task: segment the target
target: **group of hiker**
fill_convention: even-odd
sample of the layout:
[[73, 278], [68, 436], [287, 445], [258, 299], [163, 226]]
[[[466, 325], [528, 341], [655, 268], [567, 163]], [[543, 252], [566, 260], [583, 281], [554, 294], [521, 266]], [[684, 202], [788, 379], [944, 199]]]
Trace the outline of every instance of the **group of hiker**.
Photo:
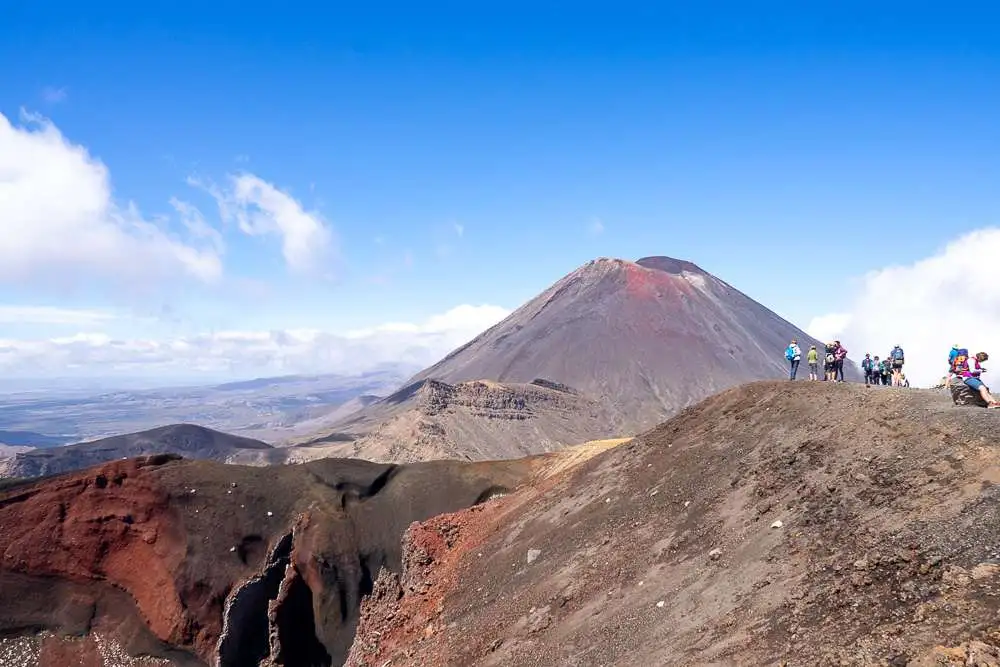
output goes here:
[[[951, 349], [948, 360], [949, 366], [945, 387], [950, 387], [956, 381], [962, 382], [970, 389], [980, 395], [988, 408], [1000, 408], [1000, 402], [990, 393], [989, 389], [982, 381], [981, 376], [986, 370], [981, 364], [990, 358], [986, 352], [980, 352], [970, 356], [967, 348], [961, 348], [956, 344]], [[866, 353], [861, 363], [865, 386], [878, 386], [909, 387], [910, 383], [903, 371], [905, 357], [902, 347], [897, 343], [885, 358]], [[825, 344], [823, 361], [824, 369], [823, 381], [844, 382], [843, 368], [848, 352], [838, 339]], [[790, 363], [789, 380], [795, 380], [802, 358], [802, 352], [796, 340], [792, 339], [785, 351], [785, 358]], [[806, 355], [810, 380], [818, 380], [819, 354], [816, 345], [811, 345]]]
[[867, 353], [861, 363], [866, 385], [873, 386], [884, 386], [909, 387], [909, 381], [903, 372], [904, 359], [904, 353], [901, 347], [897, 344], [884, 359], [880, 359], [877, 355], [873, 357]]
[[[844, 382], [843, 368], [848, 352], [839, 341], [826, 344], [825, 348], [823, 365], [824, 369], [823, 381]], [[795, 380], [803, 353], [794, 338], [785, 351], [785, 358], [790, 364], [789, 380]], [[816, 346], [812, 345], [806, 354], [806, 358], [809, 369], [809, 380], [814, 381], [819, 380], [819, 354]]]

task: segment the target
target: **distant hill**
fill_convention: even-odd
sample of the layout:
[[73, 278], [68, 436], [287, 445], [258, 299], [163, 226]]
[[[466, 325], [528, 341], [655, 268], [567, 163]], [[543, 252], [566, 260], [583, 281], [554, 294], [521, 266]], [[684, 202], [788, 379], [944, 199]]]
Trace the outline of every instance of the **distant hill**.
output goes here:
[[[356, 456], [371, 457], [392, 449], [406, 461], [440, 452], [440, 447], [422, 445], [404, 454], [403, 436], [394, 433], [392, 446], [379, 441], [388, 429], [380, 420], [399, 420], [400, 413], [418, 407], [421, 383], [430, 379], [451, 386], [482, 380], [511, 385], [525, 385], [541, 378], [573, 389], [588, 407], [572, 430], [559, 426], [566, 416], [543, 416], [547, 408], [540, 405], [527, 420], [535, 427], [497, 432], [511, 452], [547, 451], [555, 441], [563, 444], [640, 432], [710, 395], [748, 381], [788, 377], [783, 351], [793, 337], [805, 350], [817, 340], [725, 282], [692, 263], [668, 257], [646, 257], [636, 262], [605, 258], [594, 260], [573, 271], [490, 329], [409, 380], [406, 388], [331, 426], [330, 433], [357, 435]], [[484, 449], [478, 441], [461, 441], [458, 421], [479, 418], [457, 406], [450, 408], [453, 422], [443, 428], [457, 431], [438, 436], [456, 444], [473, 459]], [[855, 366], [849, 363], [845, 373], [852, 379], [861, 378]], [[487, 426], [468, 426], [470, 432], [483, 433]], [[604, 421], [587, 419], [595, 410]], [[808, 369], [803, 366], [799, 377], [808, 377]], [[559, 431], [573, 435], [565, 441]]]
[[55, 436], [45, 435], [31, 431], [9, 430], [0, 430], [0, 444], [16, 447], [23, 446], [41, 448], [56, 447], [73, 441], [74, 438], [67, 436]]
[[155, 428], [140, 432], [116, 436], [55, 448], [39, 449], [17, 454], [6, 462], [0, 476], [27, 478], [55, 474], [79, 469], [113, 460], [160, 453], [174, 453], [192, 459], [207, 459], [219, 461], [263, 464], [283, 460], [280, 451], [261, 441], [228, 434], [192, 424], [175, 424]]

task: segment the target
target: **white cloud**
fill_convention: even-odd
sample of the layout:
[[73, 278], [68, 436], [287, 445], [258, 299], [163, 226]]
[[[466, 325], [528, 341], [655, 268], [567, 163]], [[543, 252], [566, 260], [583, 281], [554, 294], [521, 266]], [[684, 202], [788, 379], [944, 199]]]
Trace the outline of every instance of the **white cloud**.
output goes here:
[[595, 217], [590, 222], [587, 228], [588, 234], [592, 236], [598, 236], [602, 234], [605, 230], [603, 221], [599, 218]]
[[230, 177], [230, 189], [224, 190], [212, 184], [207, 185], [192, 177], [188, 182], [209, 192], [217, 200], [222, 218], [226, 221], [235, 221], [243, 232], [250, 235], [273, 235], [281, 238], [283, 257], [290, 270], [298, 274], [330, 275], [337, 252], [333, 231], [319, 213], [306, 211], [297, 199], [254, 174], [246, 173]]
[[455, 232], [457, 236], [462, 237], [464, 234], [464, 225], [460, 223], [454, 223], [453, 227]]
[[199, 245], [196, 239], [181, 239], [163, 225], [144, 219], [133, 204], [119, 205], [113, 199], [108, 168], [83, 147], [69, 142], [49, 120], [24, 112], [21, 125], [16, 126], [0, 113], [0, 282], [78, 284], [94, 277], [132, 285], [150, 279], [186, 275], [202, 281], [213, 281], [222, 274], [222, 265], [216, 250], [210, 245]]
[[41, 378], [74, 375], [104, 375], [180, 377], [194, 378], [200, 375], [248, 375], [329, 372], [359, 373], [385, 363], [401, 362], [422, 366], [431, 364], [508, 315], [508, 309], [489, 305], [462, 305], [420, 323], [392, 322], [369, 328], [338, 333], [318, 330], [221, 331], [192, 336], [158, 340], [142, 339], [117, 340], [102, 332], [83, 332], [70, 336], [40, 340], [0, 340], [0, 376]]
[[813, 319], [807, 329], [814, 336], [825, 338], [837, 335], [857, 360], [866, 352], [883, 357], [898, 342], [906, 353], [905, 371], [912, 384], [930, 386], [938, 382], [946, 372], [948, 350], [956, 343], [972, 352], [984, 350], [1000, 358], [1000, 262], [1000, 227], [974, 231], [954, 240], [936, 254], [907, 266], [892, 266], [872, 272], [865, 276], [859, 291], [840, 313], [824, 315]]

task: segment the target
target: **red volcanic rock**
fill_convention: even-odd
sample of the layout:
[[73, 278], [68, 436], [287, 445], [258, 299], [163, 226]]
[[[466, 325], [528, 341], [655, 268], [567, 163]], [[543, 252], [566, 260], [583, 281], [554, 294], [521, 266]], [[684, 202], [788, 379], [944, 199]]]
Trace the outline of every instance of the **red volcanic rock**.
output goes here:
[[[529, 461], [486, 464], [439, 462], [406, 467], [330, 459], [299, 465], [268, 467], [235, 466], [163, 455], [115, 462], [65, 475], [0, 488], [0, 635], [20, 634], [35, 643], [37, 667], [71, 663], [61, 655], [86, 665], [107, 653], [106, 636], [127, 655], [154, 655], [178, 666], [205, 665], [235, 667], [268, 661], [288, 666], [341, 664], [352, 641], [361, 597], [369, 593], [379, 569], [401, 570], [401, 533], [414, 521], [473, 505], [490, 494], [515, 488], [535, 464]], [[106, 667], [120, 664], [101, 657]], [[35, 636], [42, 629], [52, 636]]]

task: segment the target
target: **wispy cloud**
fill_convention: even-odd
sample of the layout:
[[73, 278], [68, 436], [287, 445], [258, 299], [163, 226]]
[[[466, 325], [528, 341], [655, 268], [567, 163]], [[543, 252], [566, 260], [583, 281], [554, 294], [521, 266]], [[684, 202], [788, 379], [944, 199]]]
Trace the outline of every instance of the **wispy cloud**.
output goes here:
[[317, 211], [309, 211], [289, 193], [250, 172], [229, 177], [229, 187], [225, 189], [193, 177], [187, 182], [203, 189], [216, 199], [222, 220], [236, 223], [243, 233], [255, 236], [273, 235], [281, 238], [283, 256], [290, 271], [297, 274], [332, 278], [338, 256], [337, 244], [333, 229]]
[[58, 87], [46, 86], [42, 92], [42, 97], [45, 102], [52, 104], [64, 102], [68, 96], [68, 92], [66, 87]]
[[605, 229], [603, 221], [597, 217], [593, 217], [590, 221], [587, 227], [587, 233], [591, 236], [598, 236], [604, 233]]
[[465, 229], [463, 224], [457, 222], [452, 225], [457, 236], [462, 237], [464, 234]]

